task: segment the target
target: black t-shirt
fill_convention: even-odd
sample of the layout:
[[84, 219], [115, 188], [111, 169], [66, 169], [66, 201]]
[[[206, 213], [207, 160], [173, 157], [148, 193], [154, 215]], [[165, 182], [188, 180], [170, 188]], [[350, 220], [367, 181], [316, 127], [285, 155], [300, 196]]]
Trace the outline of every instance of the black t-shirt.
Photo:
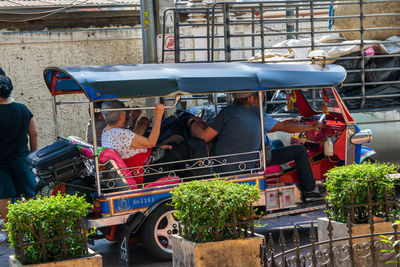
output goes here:
[[[246, 155], [240, 155], [230, 156], [225, 159], [228, 163], [236, 162], [238, 164], [225, 165], [216, 169], [220, 172], [224, 172], [238, 170], [239, 166], [241, 162], [246, 162], [246, 168], [254, 168], [256, 164], [255, 160], [258, 158], [258, 154], [253, 151], [258, 151], [260, 148], [262, 139], [261, 136], [261, 131], [259, 109], [254, 107], [249, 107], [242, 105], [233, 105], [222, 110], [216, 117], [214, 121], [209, 126], [218, 132], [218, 138], [215, 144], [215, 155], [225, 155], [249, 152], [253, 152]], [[248, 162], [252, 160], [254, 162]]]
[[5, 164], [10, 162], [19, 156], [24, 153], [29, 152], [27, 144], [28, 142], [28, 130], [31, 118], [33, 117], [32, 113], [29, 110], [25, 105], [18, 103], [11, 103], [9, 104], [0, 104], [0, 164]]

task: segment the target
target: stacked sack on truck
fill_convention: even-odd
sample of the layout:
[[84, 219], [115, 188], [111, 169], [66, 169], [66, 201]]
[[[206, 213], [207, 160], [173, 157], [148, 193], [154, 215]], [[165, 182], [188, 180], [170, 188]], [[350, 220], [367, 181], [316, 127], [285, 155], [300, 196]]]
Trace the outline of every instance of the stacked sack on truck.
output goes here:
[[[400, 58], [396, 56], [391, 57], [373, 58], [374, 55], [388, 55], [400, 53], [400, 36], [392, 36], [384, 40], [387, 42], [382, 44], [375, 40], [364, 40], [364, 55], [365, 53], [364, 69], [368, 71], [365, 72], [365, 83], [384, 83], [379, 85], [369, 84], [365, 86], [367, 96], [376, 95], [400, 94], [400, 84], [392, 83], [400, 80], [400, 70], [369, 71], [367, 70], [386, 68], [397, 68], [400, 64]], [[348, 71], [361, 69], [361, 61], [360, 40], [347, 40], [338, 34], [320, 37], [314, 43], [318, 50], [324, 50], [328, 57], [327, 63], [334, 63], [342, 66]], [[311, 49], [311, 38], [303, 39], [291, 39], [283, 41], [274, 45], [276, 47], [289, 47], [286, 49], [272, 49], [265, 51], [264, 56], [266, 62], [271, 63], [283, 62], [292, 59], [298, 60], [307, 59]], [[356, 84], [340, 88], [339, 92], [342, 97], [361, 96], [361, 72], [348, 72], [345, 82], [345, 84]], [[379, 98], [375, 99], [369, 99], [363, 108], [386, 107], [390, 107], [400, 103], [400, 98]], [[346, 100], [346, 105], [351, 109], [355, 109], [360, 107], [360, 100]], [[261, 54], [249, 59], [249, 61], [261, 61]], [[299, 64], [304, 63], [309, 64], [309, 61], [300, 61]], [[304, 46], [301, 48], [293, 48], [293, 46]], [[328, 58], [341, 58], [336, 60]], [[320, 48], [319, 45], [325, 45]]]

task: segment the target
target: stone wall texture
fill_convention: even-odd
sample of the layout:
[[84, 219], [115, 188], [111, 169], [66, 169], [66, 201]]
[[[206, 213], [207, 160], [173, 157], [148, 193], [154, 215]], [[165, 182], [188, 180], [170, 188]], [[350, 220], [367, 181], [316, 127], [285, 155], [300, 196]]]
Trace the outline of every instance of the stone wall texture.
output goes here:
[[[51, 96], [45, 84], [43, 77], [43, 71], [46, 67], [53, 66], [82, 65], [127, 64], [142, 63], [142, 53], [141, 32], [140, 28], [130, 28], [128, 29], [115, 29], [60, 31], [29, 33], [7, 32], [0, 33], [0, 65], [12, 80], [14, 84], [14, 90], [12, 96], [16, 101], [25, 104], [34, 114], [39, 134], [39, 147], [49, 144], [55, 139]], [[87, 122], [89, 118], [87, 104], [80, 105], [65, 105], [59, 106], [59, 116], [60, 135], [64, 136], [75, 135], [84, 138]], [[59, 96], [57, 100], [86, 100], [82, 95]]]

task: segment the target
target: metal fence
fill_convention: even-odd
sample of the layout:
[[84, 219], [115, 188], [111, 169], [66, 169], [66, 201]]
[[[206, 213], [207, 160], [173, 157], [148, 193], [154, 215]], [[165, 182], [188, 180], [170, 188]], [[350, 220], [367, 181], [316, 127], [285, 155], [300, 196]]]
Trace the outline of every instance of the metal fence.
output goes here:
[[[32, 229], [31, 232], [25, 232], [18, 230], [16, 236], [15, 245], [14, 249], [17, 256], [22, 264], [29, 264], [32, 259], [27, 257], [28, 253], [30, 257], [39, 255], [38, 258], [41, 262], [51, 261], [53, 260], [71, 258], [88, 254], [88, 250], [86, 234], [83, 219], [79, 219], [74, 225], [73, 227], [67, 226], [62, 220], [59, 225], [53, 229], [53, 237], [49, 234], [49, 226], [43, 226], [39, 225], [36, 229]], [[59, 233], [59, 235], [54, 234], [55, 233]]]
[[[399, 209], [400, 201], [390, 197], [386, 192], [384, 201], [374, 203], [369, 190], [367, 191], [367, 203], [361, 205], [355, 203], [354, 196], [351, 197], [351, 202], [348, 206], [347, 223], [342, 223], [336, 222], [328, 218], [318, 220], [318, 236], [313, 221], [311, 225], [308, 244], [300, 246], [300, 237], [299, 232], [296, 226], [294, 227], [293, 242], [294, 247], [290, 249], [286, 249], [290, 244], [286, 242], [282, 229], [280, 232], [278, 243], [275, 242], [271, 233], [269, 234], [268, 243], [263, 245], [260, 252], [261, 258], [261, 265], [266, 267], [279, 266], [396, 266], [400, 266], [400, 263], [395, 261], [399, 254], [399, 245], [392, 245], [399, 238], [398, 225], [395, 221], [399, 219]], [[368, 223], [364, 224], [355, 224], [354, 222], [360, 208], [366, 210], [368, 214]], [[327, 209], [333, 211], [331, 206]], [[381, 216], [378, 220], [376, 215]], [[393, 261], [389, 265], [388, 261]], [[383, 209], [376, 209], [380, 207]]]
[[247, 218], [240, 218], [235, 210], [231, 213], [232, 219], [232, 223], [226, 224], [222, 226], [218, 226], [218, 221], [219, 217], [218, 215], [219, 211], [214, 210], [214, 218], [213, 225], [205, 226], [201, 227], [206, 231], [201, 232], [197, 229], [192, 226], [193, 219], [193, 214], [189, 212], [189, 221], [187, 224], [183, 224], [179, 223], [179, 235], [187, 238], [190, 240], [198, 243], [205, 242], [206, 238], [211, 238], [215, 241], [224, 240], [226, 237], [226, 233], [230, 233], [229, 235], [235, 239], [251, 237], [255, 236], [254, 224], [254, 220], [255, 216], [253, 207], [254, 206], [250, 205], [249, 214], [247, 214]]
[[[168, 8], [163, 15], [173, 17], [172, 24], [163, 26], [163, 42], [170, 33], [174, 35], [174, 46], [162, 46], [162, 63], [171, 58], [176, 62], [228, 62], [233, 61], [286, 62], [299, 63], [312, 61], [307, 56], [309, 50], [327, 50], [331, 62], [343, 65], [347, 70], [348, 76], [340, 92], [350, 109], [360, 109], [378, 107], [398, 106], [400, 96], [399, 37], [387, 38], [382, 33], [398, 35], [400, 26], [396, 21], [400, 21], [400, 0], [373, 1], [366, 0], [352, 1], [340, 0], [335, 2], [328, 0], [312, 1], [299, 1], [228, 2], [224, 2], [193, 8]], [[382, 19], [394, 20], [389, 26], [386, 22], [378, 23]], [[343, 9], [355, 10], [353, 13], [344, 13]], [[367, 40], [376, 36], [379, 40]], [[352, 24], [342, 26], [343, 22]], [[326, 35], [330, 35], [328, 43]]]

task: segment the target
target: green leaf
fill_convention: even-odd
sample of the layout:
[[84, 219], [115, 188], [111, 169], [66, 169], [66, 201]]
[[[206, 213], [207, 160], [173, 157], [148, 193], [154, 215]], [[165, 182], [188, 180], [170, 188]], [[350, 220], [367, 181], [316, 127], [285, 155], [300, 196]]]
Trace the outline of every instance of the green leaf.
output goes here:
[[[237, 221], [246, 221], [248, 230], [250, 222], [248, 218], [250, 211], [250, 205], [260, 198], [260, 190], [256, 187], [244, 183], [240, 184], [234, 183], [230, 181], [221, 179], [216, 179], [211, 181], [195, 181], [181, 185], [173, 191], [172, 202], [174, 206], [176, 219], [185, 225], [190, 225], [191, 230], [195, 233], [201, 233], [201, 240], [195, 240], [199, 242], [215, 241], [215, 229], [219, 229], [220, 237], [218, 240], [233, 239], [233, 234], [232, 227], [227, 225], [233, 223], [233, 212], [235, 212]], [[193, 241], [192, 237], [187, 235], [185, 230], [184, 237]]]
[[[373, 203], [378, 203], [385, 202], [385, 196], [384, 191], [388, 192], [388, 198], [393, 198], [394, 180], [388, 178], [388, 174], [397, 172], [396, 168], [393, 164], [381, 163], [363, 163], [336, 167], [330, 170], [324, 175], [328, 178], [326, 180], [327, 194], [326, 198], [330, 205], [327, 211], [331, 217], [338, 221], [347, 223], [347, 216], [351, 211], [351, 195], [353, 194], [354, 205], [366, 206], [353, 209], [354, 213], [354, 219], [353, 223], [367, 223], [369, 219], [367, 209], [368, 198], [367, 193], [369, 187]], [[375, 216], [383, 215], [385, 211], [385, 205], [378, 205], [372, 207], [372, 214]], [[393, 217], [393, 213], [398, 211], [391, 211], [389, 218]]]
[[391, 237], [389, 237], [382, 235], [378, 235], [381, 237], [385, 239], [389, 239]]
[[[64, 239], [66, 241], [67, 249], [67, 257], [81, 256], [87, 252], [84, 249], [87, 239], [74, 233], [84, 233], [85, 229], [81, 229], [77, 222], [88, 213], [88, 209], [94, 207], [85, 201], [84, 196], [81, 197], [68, 195], [58, 195], [47, 197], [38, 197], [34, 200], [24, 201], [18, 201], [14, 204], [9, 205], [7, 229], [9, 232], [11, 247], [17, 247], [18, 231], [20, 231], [23, 237], [23, 241], [26, 246], [24, 249], [24, 264], [34, 264], [42, 262], [41, 246], [37, 244], [39, 240], [39, 229], [42, 228], [45, 240], [45, 246], [48, 257], [48, 261], [52, 261], [61, 259], [61, 248]], [[64, 231], [61, 230], [62, 222], [64, 223]], [[62, 235], [63, 231], [65, 232], [67, 236]], [[16, 253], [17, 258], [21, 257]]]

